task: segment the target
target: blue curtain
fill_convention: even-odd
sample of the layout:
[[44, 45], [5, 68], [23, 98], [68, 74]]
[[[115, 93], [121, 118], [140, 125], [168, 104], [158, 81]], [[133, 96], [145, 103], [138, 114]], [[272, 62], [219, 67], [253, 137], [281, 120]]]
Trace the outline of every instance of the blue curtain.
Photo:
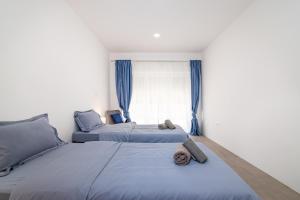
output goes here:
[[129, 107], [131, 99], [132, 93], [132, 68], [131, 61], [129, 60], [116, 60], [115, 63], [115, 73], [116, 89], [119, 106], [123, 111], [123, 114], [126, 119], [127, 123], [131, 121], [129, 114]]
[[201, 129], [198, 122], [197, 115], [198, 106], [202, 96], [201, 89], [201, 61], [199, 60], [192, 60], [190, 61], [191, 81], [191, 93], [192, 107], [192, 111], [191, 130], [191, 134], [194, 135], [201, 135], [202, 133]]

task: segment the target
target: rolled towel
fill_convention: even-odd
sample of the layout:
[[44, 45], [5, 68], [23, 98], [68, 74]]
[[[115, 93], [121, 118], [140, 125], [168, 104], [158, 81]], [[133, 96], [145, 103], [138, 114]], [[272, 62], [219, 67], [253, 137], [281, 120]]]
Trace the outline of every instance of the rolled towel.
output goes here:
[[176, 129], [176, 126], [169, 120], [165, 120], [165, 125], [170, 129]]
[[189, 164], [191, 157], [191, 155], [189, 151], [181, 144], [179, 144], [178, 146], [177, 144], [176, 151], [173, 157], [174, 159], [175, 164], [180, 165], [185, 165]]
[[183, 144], [184, 147], [190, 152], [194, 159], [200, 163], [205, 163], [207, 161], [207, 157], [201, 150], [193, 141], [191, 138], [190, 138], [186, 140]]
[[161, 130], [168, 129], [168, 128], [164, 123], [162, 124], [158, 124], [158, 128]]

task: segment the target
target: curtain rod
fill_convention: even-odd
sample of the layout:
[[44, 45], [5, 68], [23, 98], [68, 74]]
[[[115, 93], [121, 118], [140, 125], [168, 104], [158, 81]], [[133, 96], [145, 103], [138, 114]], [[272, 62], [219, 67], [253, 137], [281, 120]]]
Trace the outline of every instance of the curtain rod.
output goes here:
[[[188, 62], [191, 60], [132, 60], [130, 61], [137, 62]], [[114, 62], [118, 59], [114, 60], [111, 60], [111, 62]], [[119, 59], [122, 60], [131, 60], [129, 59]]]

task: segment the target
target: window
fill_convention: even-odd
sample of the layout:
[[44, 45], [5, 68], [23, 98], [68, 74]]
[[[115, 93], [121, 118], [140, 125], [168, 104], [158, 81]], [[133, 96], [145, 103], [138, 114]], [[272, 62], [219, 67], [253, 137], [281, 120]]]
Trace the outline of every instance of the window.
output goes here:
[[143, 62], [133, 62], [133, 82], [131, 106], [130, 105], [131, 118], [138, 123], [143, 124], [154, 124], [163, 123], [165, 119], [169, 119], [173, 122], [183, 127], [187, 131], [189, 132], [191, 121], [191, 101], [190, 70], [188, 62]]

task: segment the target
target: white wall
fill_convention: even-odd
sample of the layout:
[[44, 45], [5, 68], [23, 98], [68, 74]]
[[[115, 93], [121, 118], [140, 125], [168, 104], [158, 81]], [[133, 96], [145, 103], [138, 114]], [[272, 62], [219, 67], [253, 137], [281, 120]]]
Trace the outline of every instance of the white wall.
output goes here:
[[25, 1], [19, 0], [5, 0], [0, 2], [0, 104], [0, 120], [16, 120], [26, 118], [41, 113], [49, 112], [50, 121], [59, 131], [61, 137], [66, 140], [70, 140], [74, 125], [73, 120], [73, 114], [74, 110], [82, 110], [93, 108], [102, 113], [108, 108], [108, 55], [105, 49], [94, 35], [68, 5], [63, 0], [29, 0]]
[[257, 0], [224, 32], [205, 50], [204, 55], [203, 81], [204, 97], [204, 131], [207, 136], [271, 175], [300, 193], [300, 120], [300, 37], [300, 0]]
[[114, 61], [119, 60], [126, 59], [134, 61], [186, 61], [196, 59], [200, 59], [200, 61], [202, 57], [201, 53], [197, 52], [190, 53], [186, 52], [180, 53], [151, 53], [139, 52], [123, 53], [117, 52], [113, 52], [109, 54], [110, 60], [110, 76], [109, 74], [110, 80], [110, 109], [119, 109], [118, 100], [117, 100], [115, 84], [115, 65]]

